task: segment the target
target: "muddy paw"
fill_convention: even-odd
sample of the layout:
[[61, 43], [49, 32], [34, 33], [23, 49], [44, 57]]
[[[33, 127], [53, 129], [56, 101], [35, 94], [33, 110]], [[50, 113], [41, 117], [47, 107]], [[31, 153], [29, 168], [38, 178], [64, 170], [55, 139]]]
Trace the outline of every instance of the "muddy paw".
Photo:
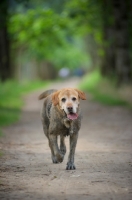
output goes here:
[[66, 148], [60, 148], [60, 151], [62, 155], [65, 155], [66, 153]]
[[56, 157], [57, 156], [52, 156], [52, 162], [55, 164], [59, 163]]
[[66, 170], [75, 170], [76, 168], [74, 164], [75, 163], [69, 162], [68, 161], [66, 168]]
[[56, 155], [57, 160], [59, 163], [63, 162], [64, 156], [63, 154], [59, 153]]

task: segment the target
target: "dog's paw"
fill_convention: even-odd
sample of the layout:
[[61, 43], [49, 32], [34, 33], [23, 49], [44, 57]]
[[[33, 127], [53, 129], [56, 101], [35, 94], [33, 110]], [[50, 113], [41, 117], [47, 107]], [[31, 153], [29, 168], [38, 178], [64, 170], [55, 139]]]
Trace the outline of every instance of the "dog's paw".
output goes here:
[[59, 163], [63, 162], [64, 156], [62, 153], [59, 153], [56, 155], [57, 159], [58, 163]]
[[52, 162], [56, 164], [59, 163], [63, 162], [64, 156], [63, 154], [59, 153], [55, 156], [52, 156]]
[[60, 151], [62, 155], [65, 155], [66, 153], [66, 149], [67, 148], [64, 147], [60, 148]]
[[75, 170], [76, 168], [74, 164], [75, 163], [69, 162], [68, 161], [66, 168], [66, 170]]
[[57, 156], [52, 156], [52, 162], [55, 164], [59, 163], [56, 157]]

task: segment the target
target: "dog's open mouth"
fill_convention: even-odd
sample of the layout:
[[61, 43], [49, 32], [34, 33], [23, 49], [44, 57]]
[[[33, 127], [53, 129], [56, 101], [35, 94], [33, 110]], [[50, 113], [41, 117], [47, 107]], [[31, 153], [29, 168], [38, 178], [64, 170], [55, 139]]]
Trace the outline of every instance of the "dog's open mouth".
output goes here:
[[67, 114], [68, 119], [73, 120], [74, 120], [78, 118], [78, 114], [76, 113], [71, 113]]

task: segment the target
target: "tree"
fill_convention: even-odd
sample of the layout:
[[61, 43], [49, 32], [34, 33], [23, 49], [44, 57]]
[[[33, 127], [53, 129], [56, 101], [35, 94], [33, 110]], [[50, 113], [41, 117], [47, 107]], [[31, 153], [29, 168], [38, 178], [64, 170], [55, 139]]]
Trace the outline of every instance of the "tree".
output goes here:
[[129, 3], [131, 1], [117, 0], [105, 0], [107, 1], [102, 1], [102, 11], [103, 26], [104, 44], [104, 48], [105, 52], [104, 61], [101, 67], [101, 71], [103, 75], [111, 76], [116, 75], [118, 82], [119, 83], [130, 82], [132, 77], [132, 70], [130, 56], [130, 43], [131, 37], [129, 31], [130, 14]]
[[[130, 59], [131, 53], [130, 49], [131, 49], [130, 45], [132, 42], [132, 27], [131, 29], [132, 21], [132, 15], [131, 17], [132, 9], [132, 1], [130, 0], [87, 0], [83, 1], [79, 0], [73, 0], [68, 3], [68, 7], [69, 15], [72, 20], [76, 20], [79, 28], [85, 29], [84, 34], [90, 36], [96, 43], [97, 48], [94, 51], [99, 53], [102, 61], [99, 67], [101, 71], [104, 76], [113, 77], [114, 75], [119, 83], [124, 83], [132, 81], [132, 62]], [[96, 59], [93, 55], [93, 51], [91, 57], [91, 58]], [[89, 46], [89, 43], [86, 44]]]
[[1, 0], [0, 3], [0, 77], [1, 81], [7, 80], [6, 79], [11, 77], [11, 69], [10, 65], [9, 50], [9, 37], [7, 29], [7, 24], [8, 12], [7, 14], [8, 5], [6, 0]]
[[69, 18], [66, 13], [62, 13], [58, 14], [54, 10], [50, 9], [43, 9], [37, 8], [35, 9], [30, 9], [23, 13], [17, 13], [13, 15], [10, 19], [9, 24], [9, 30], [12, 37], [13, 44], [15, 48], [21, 49], [21, 53], [28, 55], [28, 58], [33, 58], [40, 62], [46, 61], [47, 62], [52, 62], [57, 68], [66, 66], [72, 68], [77, 67], [83, 64], [86, 60], [86, 54], [77, 48], [75, 35], [74, 30], [74, 24]]

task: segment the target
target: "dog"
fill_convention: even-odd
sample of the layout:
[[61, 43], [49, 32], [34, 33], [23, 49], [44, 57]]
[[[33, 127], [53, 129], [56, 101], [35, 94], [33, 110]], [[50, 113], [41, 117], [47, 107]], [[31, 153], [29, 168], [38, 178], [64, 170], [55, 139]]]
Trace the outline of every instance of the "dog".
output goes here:
[[[42, 111], [42, 116], [41, 114], [42, 119], [43, 129], [46, 136], [48, 138], [49, 144], [51, 151], [52, 162], [55, 163], [60, 163], [63, 161], [66, 151], [65, 138], [66, 136], [70, 136], [70, 151], [66, 168], [68, 170], [75, 170], [76, 168], [74, 162], [74, 155], [78, 137], [78, 133], [80, 129], [81, 125], [81, 118], [80, 103], [80, 99], [85, 100], [86, 100], [86, 96], [85, 93], [77, 89], [69, 88], [63, 88], [65, 89], [57, 90], [53, 89], [43, 92], [38, 98], [39, 100], [44, 99], [44, 101]], [[60, 144], [58, 147], [58, 136], [60, 136]]]

